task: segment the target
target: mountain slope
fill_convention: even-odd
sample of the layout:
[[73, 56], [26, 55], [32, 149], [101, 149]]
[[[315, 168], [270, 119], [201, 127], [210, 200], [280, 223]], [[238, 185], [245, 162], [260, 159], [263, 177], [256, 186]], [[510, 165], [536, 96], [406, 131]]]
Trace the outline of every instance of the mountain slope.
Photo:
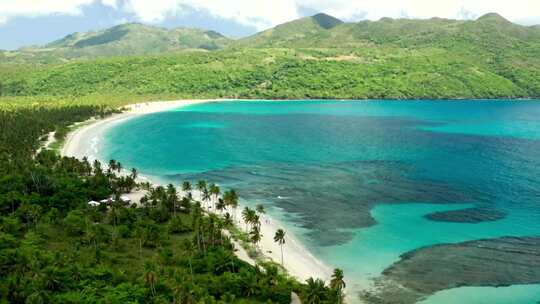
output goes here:
[[[540, 79], [540, 30], [535, 26], [523, 26], [514, 24], [497, 14], [491, 13], [474, 20], [457, 20], [434, 18], [424, 20], [414, 19], [399, 19], [383, 18], [378, 21], [363, 21], [356, 23], [336, 23], [329, 27], [321, 27], [310, 17], [283, 24], [234, 44], [246, 47], [267, 48], [312, 49], [313, 54], [303, 57], [329, 60], [350, 60], [370, 62], [387, 53], [401, 54], [405, 52], [420, 51], [446, 57], [453, 59], [456, 63], [478, 67], [477, 71], [484, 70], [509, 80], [516, 84], [531, 94], [540, 91], [540, 85], [536, 79]], [[425, 66], [426, 71], [431, 67]]]
[[[540, 37], [540, 32], [536, 26], [523, 26], [514, 24], [495, 13], [489, 13], [473, 21], [469, 21], [434, 18], [424, 20], [420, 19], [401, 19], [383, 18], [378, 21], [363, 21], [356, 23], [344, 23], [328, 15], [321, 14], [289, 22], [275, 27], [239, 41], [234, 45], [253, 47], [328, 48], [377, 45], [413, 48], [418, 47], [447, 47], [456, 42], [473, 44], [477, 47], [496, 46], [512, 46], [516, 41], [537, 42]], [[322, 26], [317, 21], [322, 15], [324, 19], [337, 20], [327, 27]]]
[[[457, 56], [448, 51], [426, 48], [417, 50], [389, 49], [358, 50], [353, 53], [349, 50], [303, 50], [273, 48], [275, 49], [229, 49], [212, 52], [186, 52], [169, 55], [107, 58], [92, 60], [76, 61], [61, 65], [15, 66], [11, 71], [0, 68], [0, 96], [84, 96], [94, 94], [112, 94], [128, 96], [160, 96], [157, 98], [278, 98], [282, 99], [327, 98], [340, 99], [385, 98], [419, 98], [432, 99], [455, 98], [497, 98], [540, 97], [540, 77], [535, 78], [530, 70], [517, 66], [513, 72], [520, 77], [511, 78], [503, 75], [492, 66], [465, 56]], [[521, 83], [516, 80], [529, 78], [526, 82]]]
[[[194, 47], [212, 49], [207, 44], [226, 48], [222, 51], [206, 52], [184, 52], [176, 56], [143, 56], [135, 58], [121, 58], [101, 59], [84, 64], [69, 63], [60, 67], [45, 67], [34, 72], [33, 65], [24, 70], [22, 65], [9, 65], [0, 67], [0, 95], [15, 96], [30, 94], [88, 94], [92, 92], [127, 92], [141, 94], [166, 94], [197, 97], [338, 98], [475, 98], [540, 97], [540, 28], [516, 25], [496, 14], [488, 14], [476, 20], [467, 21], [436, 18], [425, 20], [396, 19], [384, 18], [378, 21], [364, 21], [356, 23], [344, 23], [328, 15], [320, 14], [287, 23], [250, 37], [233, 42], [216, 33], [184, 29], [169, 31], [162, 29], [133, 24], [120, 26], [104, 31], [86, 34], [73, 34], [39, 49], [34, 49], [25, 53], [40, 58], [88, 58], [114, 55], [137, 54], [156, 54]], [[19, 55], [10, 52], [0, 55], [0, 62], [15, 63]]]
[[316, 35], [320, 35], [329, 30], [343, 24], [343, 21], [326, 14], [321, 13], [310, 17], [303, 18], [282, 24], [249, 37], [241, 39], [234, 44], [235, 46], [244, 47], [287, 47], [292, 44], [297, 40], [307, 39]]
[[534, 43], [536, 39], [540, 39], [540, 32], [531, 27], [521, 26], [510, 22], [496, 14], [487, 14], [474, 21], [466, 21], [435, 18], [427, 20], [395, 19], [384, 18], [379, 21], [373, 22], [366, 21], [357, 23], [354, 27], [354, 39], [366, 40], [381, 45], [389, 45], [409, 47], [451, 47], [461, 43], [474, 44], [478, 48], [512, 46], [515, 41], [529, 42]]
[[24, 48], [12, 53], [24, 58], [32, 58], [44, 61], [52, 60], [60, 58], [69, 59], [84, 57], [91, 57], [155, 54], [190, 49], [213, 50], [222, 48], [229, 44], [230, 40], [217, 32], [186, 28], [179, 28], [170, 30], [162, 28], [134, 23], [120, 25], [100, 31], [84, 33], [74, 33], [41, 47]]

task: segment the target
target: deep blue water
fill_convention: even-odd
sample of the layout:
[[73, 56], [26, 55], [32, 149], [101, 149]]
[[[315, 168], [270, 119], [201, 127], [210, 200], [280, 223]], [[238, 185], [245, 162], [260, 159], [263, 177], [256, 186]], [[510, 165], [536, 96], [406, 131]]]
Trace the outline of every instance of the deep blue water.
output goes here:
[[[540, 103], [532, 101], [342, 101], [254, 102], [242, 101], [200, 104], [131, 119], [109, 130], [105, 135], [100, 158], [120, 160], [125, 167], [136, 167], [144, 174], [166, 182], [179, 183], [183, 180], [205, 178], [225, 186], [237, 188], [247, 204], [257, 201], [266, 203], [271, 214], [286, 222], [288, 229], [295, 232], [317, 256], [331, 266], [344, 268], [352, 290], [376, 277], [403, 253], [416, 248], [436, 244], [510, 235], [517, 236], [540, 235]], [[503, 293], [509, 294], [520, 303], [527, 303], [532, 299], [540, 300], [540, 285], [499, 288], [460, 288], [435, 295], [430, 303], [455, 303], [456, 299], [467, 302], [483, 292], [486, 303], [505, 303]], [[463, 209], [471, 207], [500, 212], [506, 216], [498, 221], [476, 223], [434, 222], [423, 216], [436, 211]]]

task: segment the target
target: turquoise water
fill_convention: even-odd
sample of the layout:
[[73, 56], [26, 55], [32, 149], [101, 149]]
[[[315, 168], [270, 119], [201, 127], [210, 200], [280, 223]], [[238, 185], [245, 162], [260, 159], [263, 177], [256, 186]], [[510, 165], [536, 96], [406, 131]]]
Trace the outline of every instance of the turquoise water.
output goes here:
[[[501, 236], [528, 236], [540, 234], [540, 103], [529, 101], [335, 101], [249, 102], [244, 101], [200, 104], [131, 119], [109, 130], [105, 136], [100, 158], [120, 160], [125, 167], [137, 167], [144, 174], [166, 182], [179, 183], [183, 180], [204, 178], [239, 190], [246, 203], [265, 202], [272, 215], [284, 221], [318, 257], [331, 266], [345, 269], [352, 292], [368, 284], [404, 253], [419, 247]], [[502, 288], [458, 288], [434, 294], [426, 303], [482, 303], [475, 298], [479, 293], [485, 294], [490, 303], [529, 303], [531, 298], [540, 301], [539, 285], [516, 286]], [[423, 216], [438, 211], [458, 210], [471, 207], [503, 212], [505, 218], [495, 221], [478, 223], [436, 222]], [[515, 302], [506, 301], [503, 295], [512, 295]]]
[[496, 288], [488, 287], [467, 287], [445, 290], [437, 293], [433, 296], [418, 303], [425, 304], [446, 304], [463, 303], [465, 298], [466, 303], [485, 304], [500, 303], [511, 304], [538, 303], [540, 292], [540, 285], [512, 285], [514, 286]]

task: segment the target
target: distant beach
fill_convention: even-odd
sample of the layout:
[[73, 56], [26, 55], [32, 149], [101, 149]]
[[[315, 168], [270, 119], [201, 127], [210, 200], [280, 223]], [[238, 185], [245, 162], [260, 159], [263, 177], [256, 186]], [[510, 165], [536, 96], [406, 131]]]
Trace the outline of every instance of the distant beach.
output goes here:
[[[98, 142], [105, 131], [110, 128], [129, 119], [143, 115], [159, 112], [190, 105], [209, 102], [232, 101], [231, 99], [206, 99], [202, 100], [188, 100], [160, 101], [134, 104], [123, 107], [124, 112], [101, 119], [92, 119], [82, 123], [67, 135], [65, 142], [60, 151], [61, 155], [75, 157], [80, 159], [86, 156], [91, 160], [98, 159]], [[302, 281], [312, 277], [328, 280], [331, 274], [331, 269], [312, 255], [297, 238], [277, 221], [266, 214], [261, 222], [262, 239], [259, 244], [260, 250], [265, 256], [277, 263], [281, 263], [281, 251], [279, 245], [274, 242], [273, 238], [277, 229], [282, 228], [287, 232], [286, 242], [283, 248], [284, 254], [284, 265], [289, 274]], [[243, 206], [238, 208], [235, 217], [239, 222]], [[250, 259], [243, 254], [238, 254], [242, 259]], [[242, 229], [242, 225], [237, 222], [238, 229]], [[241, 248], [238, 252], [244, 252]]]
[[140, 103], [124, 106], [122, 113], [112, 115], [103, 119], [99, 119], [93, 118], [87, 121], [79, 123], [80, 126], [75, 125], [75, 130], [69, 133], [66, 137], [65, 142], [60, 151], [61, 155], [66, 156], [70, 156], [78, 158], [93, 155], [97, 152], [94, 145], [88, 145], [88, 141], [95, 140], [97, 135], [101, 134], [107, 129], [128, 119], [142, 115], [164, 111], [183, 106], [188, 106], [194, 104], [208, 102], [222, 101], [226, 100], [211, 100], [186, 100], [164, 101], [160, 101]]

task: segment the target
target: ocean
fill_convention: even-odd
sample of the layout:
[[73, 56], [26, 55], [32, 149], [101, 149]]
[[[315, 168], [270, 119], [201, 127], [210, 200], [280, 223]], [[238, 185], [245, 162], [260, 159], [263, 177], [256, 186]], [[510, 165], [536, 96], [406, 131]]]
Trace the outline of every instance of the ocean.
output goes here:
[[[136, 167], [142, 174], [165, 183], [179, 184], [184, 180], [206, 179], [218, 183], [224, 188], [236, 188], [244, 205], [263, 203], [271, 216], [283, 222], [286, 230], [295, 234], [314, 255], [332, 268], [339, 267], [345, 271], [350, 299], [367, 287], [374, 288], [383, 271], [401, 259], [401, 255], [412, 250], [443, 244], [454, 244], [473, 240], [511, 236], [540, 236], [540, 101], [382, 101], [235, 101], [198, 104], [132, 118], [107, 130], [100, 142], [99, 159], [119, 159], [125, 168]], [[420, 296], [421, 303], [535, 303], [540, 301], [540, 284], [522, 284], [516, 282], [504, 287], [477, 286], [451, 288]]]

